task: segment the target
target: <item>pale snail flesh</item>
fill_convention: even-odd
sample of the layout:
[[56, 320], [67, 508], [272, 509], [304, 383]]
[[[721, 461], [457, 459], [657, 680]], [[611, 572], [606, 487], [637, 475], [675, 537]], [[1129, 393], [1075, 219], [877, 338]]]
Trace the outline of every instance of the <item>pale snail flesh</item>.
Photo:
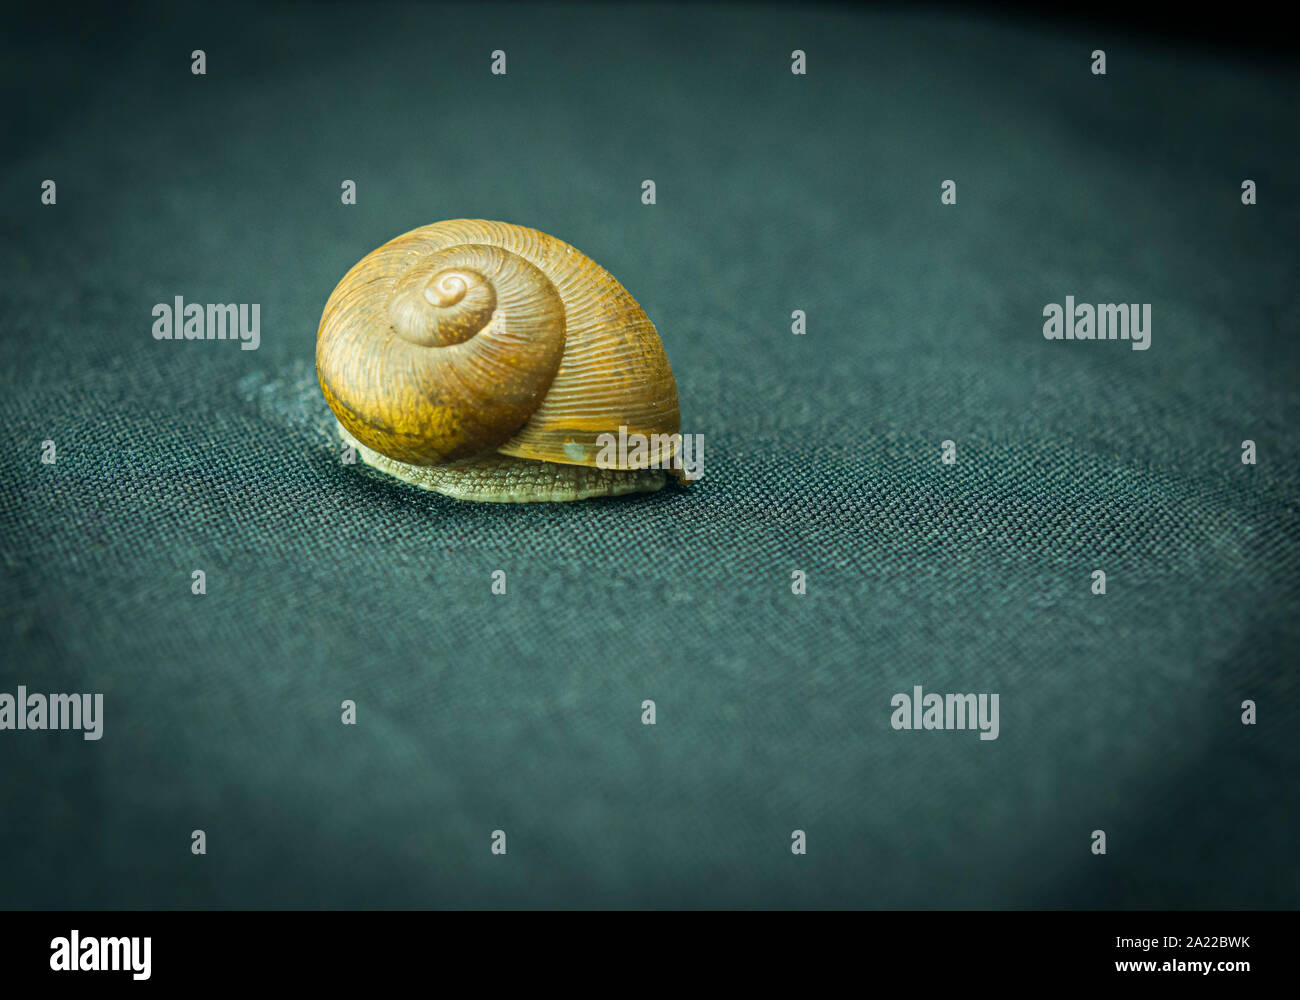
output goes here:
[[[461, 499], [506, 502], [573, 500], [661, 489], [669, 474], [679, 477], [680, 417], [675, 378], [657, 331], [640, 306], [612, 275], [569, 244], [536, 230], [502, 222], [454, 219], [425, 226], [393, 239], [359, 261], [336, 286], [325, 307], [318, 332], [316, 359], [318, 380], [343, 436], [368, 464], [415, 485]], [[611, 464], [608, 434], [618, 439], [643, 435], [646, 447], [622, 450]]]

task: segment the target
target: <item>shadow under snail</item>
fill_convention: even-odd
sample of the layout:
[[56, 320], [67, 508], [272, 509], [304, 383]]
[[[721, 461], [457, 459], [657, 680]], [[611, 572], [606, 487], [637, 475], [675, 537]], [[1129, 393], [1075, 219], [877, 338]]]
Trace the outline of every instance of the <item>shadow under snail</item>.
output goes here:
[[[344, 437], [370, 465], [420, 487], [462, 499], [503, 502], [562, 501], [661, 489], [669, 474], [686, 481], [674, 458], [680, 447], [680, 416], [675, 380], [660, 338], [644, 311], [614, 277], [575, 248], [540, 231], [502, 222], [452, 219], [415, 229], [377, 248], [352, 267], [331, 294], [321, 318], [316, 349], [317, 379]], [[625, 435], [643, 435], [646, 446], [618, 452], [607, 445]]]

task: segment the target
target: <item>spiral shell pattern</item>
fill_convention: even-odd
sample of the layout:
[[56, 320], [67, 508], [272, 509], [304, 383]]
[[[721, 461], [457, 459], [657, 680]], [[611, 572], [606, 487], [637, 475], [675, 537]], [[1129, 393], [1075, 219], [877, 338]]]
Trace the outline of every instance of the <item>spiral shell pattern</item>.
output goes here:
[[600, 434], [643, 433], [652, 443], [644, 463], [666, 462], [677, 446], [661, 442], [680, 431], [676, 383], [657, 333], [639, 305], [608, 272], [566, 243], [533, 229], [498, 222], [458, 220], [422, 227], [388, 242], [355, 265], [338, 285], [324, 309], [317, 340], [317, 373], [326, 399], [345, 429], [368, 448], [405, 464], [432, 465], [493, 453], [552, 462], [595, 466]]

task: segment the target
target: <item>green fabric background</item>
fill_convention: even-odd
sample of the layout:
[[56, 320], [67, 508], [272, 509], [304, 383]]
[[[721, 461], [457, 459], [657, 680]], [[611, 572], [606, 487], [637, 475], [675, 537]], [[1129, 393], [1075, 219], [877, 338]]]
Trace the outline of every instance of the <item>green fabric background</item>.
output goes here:
[[[1295, 907], [1297, 899], [1298, 364], [1296, 70], [1104, 32], [854, 9], [567, 7], [364, 8], [323, 5], [176, 12], [146, 5], [89, 21], [42, 10], [5, 32], [0, 284], [4, 651], [0, 690], [104, 691], [105, 736], [0, 732], [0, 907]], [[458, 216], [516, 221], [570, 241], [620, 278], [657, 324], [676, 372], [686, 430], [706, 436], [706, 479], [689, 491], [549, 507], [458, 504], [341, 464], [312, 368], [316, 322], [346, 268], [398, 232]], [[1153, 303], [1153, 347], [1044, 341], [1042, 308], [1065, 298]], [[1001, 737], [892, 731], [889, 698], [912, 689], [1001, 693]], [[262, 347], [153, 341], [151, 307], [174, 298], [262, 304]], [[1240, 725], [1242, 699], [1259, 702], [1259, 726]], [[358, 701], [358, 726], [339, 725], [342, 699]], [[808, 51], [808, 76], [790, 75], [791, 49]], [[206, 49], [208, 76], [189, 74], [191, 49]], [[639, 724], [642, 699], [658, 701], [658, 725]], [[57, 206], [38, 204], [44, 178], [58, 181]], [[1088, 72], [1094, 47], [1108, 51], [1108, 75]], [[1239, 204], [1245, 177], [1259, 183], [1259, 205]], [[357, 180], [359, 204], [340, 205], [342, 179]], [[791, 310], [807, 310], [808, 335], [790, 335]], [[956, 207], [938, 203], [945, 178], [959, 182]], [[492, 570], [508, 572], [508, 596], [489, 593]], [[791, 570], [808, 572], [807, 596], [790, 594]], [[496, 48], [508, 51], [508, 76], [488, 72]], [[642, 179], [657, 181], [658, 205], [640, 204]], [[488, 853], [496, 828], [508, 831], [509, 854]], [[1096, 828], [1109, 834], [1108, 856], [1088, 852]], [[790, 854], [793, 829], [807, 830], [808, 855]], [[1244, 438], [1258, 442], [1258, 466], [1239, 461]], [[190, 595], [194, 568], [207, 571], [208, 595]], [[208, 855], [189, 853], [194, 828], [207, 831]], [[57, 441], [57, 465], [38, 462], [44, 438]], [[957, 442], [957, 465], [939, 463], [941, 440]], [[1095, 568], [1109, 575], [1106, 597], [1089, 593]]]

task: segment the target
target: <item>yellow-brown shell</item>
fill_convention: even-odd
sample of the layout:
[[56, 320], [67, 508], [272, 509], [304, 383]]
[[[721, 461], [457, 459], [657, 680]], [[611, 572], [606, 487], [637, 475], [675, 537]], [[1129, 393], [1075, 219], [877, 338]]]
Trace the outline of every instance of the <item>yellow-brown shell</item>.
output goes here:
[[667, 465], [677, 446], [680, 420], [675, 380], [660, 338], [644, 311], [613, 276], [570, 245], [537, 230], [501, 222], [455, 219], [419, 228], [391, 240], [362, 259], [342, 279], [326, 303], [318, 332], [315, 366], [324, 396], [345, 430], [368, 448], [400, 463], [427, 467], [491, 453], [560, 464], [596, 466], [601, 434], [644, 434], [651, 446], [637, 465]]

